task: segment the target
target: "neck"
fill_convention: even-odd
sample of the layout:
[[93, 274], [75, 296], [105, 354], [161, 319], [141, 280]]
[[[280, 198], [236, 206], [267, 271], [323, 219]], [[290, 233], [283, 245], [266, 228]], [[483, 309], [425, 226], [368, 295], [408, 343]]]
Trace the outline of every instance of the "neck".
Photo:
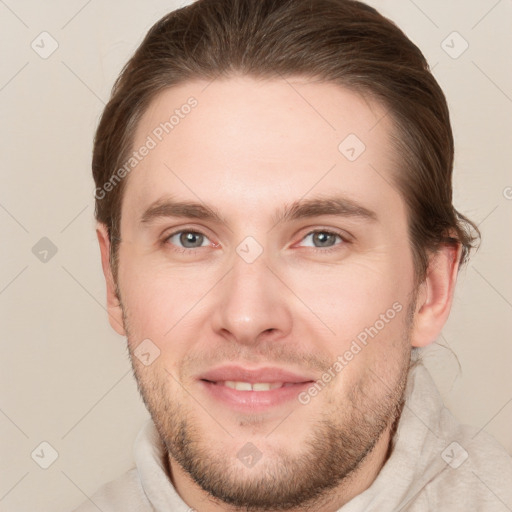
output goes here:
[[[286, 512], [302, 512], [306, 510], [310, 512], [335, 512], [352, 499], [369, 488], [376, 478], [389, 456], [390, 452], [391, 440], [394, 434], [397, 423], [389, 427], [382, 434], [374, 447], [361, 462], [357, 468], [350, 474], [335, 488], [331, 490], [326, 494], [315, 499], [314, 503], [309, 502], [298, 508], [286, 509]], [[171, 480], [177, 492], [185, 503], [193, 509], [203, 512], [241, 512], [242, 508], [235, 507], [214, 498], [206, 492], [169, 456], [168, 458]], [[265, 509], [265, 512], [283, 512], [283, 508], [274, 510]]]

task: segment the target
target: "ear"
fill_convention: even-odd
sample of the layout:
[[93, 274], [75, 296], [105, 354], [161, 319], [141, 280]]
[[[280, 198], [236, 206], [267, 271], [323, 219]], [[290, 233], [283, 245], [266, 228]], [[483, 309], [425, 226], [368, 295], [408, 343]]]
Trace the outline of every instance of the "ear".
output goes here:
[[461, 254], [462, 245], [443, 244], [436, 253], [431, 255], [426, 278], [419, 288], [417, 299], [414, 324], [412, 335], [412, 347], [424, 347], [434, 342], [438, 337], [448, 318], [451, 309]]
[[110, 263], [110, 241], [106, 225], [98, 222], [96, 232], [100, 248], [102, 265], [104, 276], [106, 281], [107, 301], [107, 309], [110, 324], [115, 331], [122, 336], [126, 335], [123, 322], [123, 318], [121, 306], [115, 290], [115, 284], [112, 273]]

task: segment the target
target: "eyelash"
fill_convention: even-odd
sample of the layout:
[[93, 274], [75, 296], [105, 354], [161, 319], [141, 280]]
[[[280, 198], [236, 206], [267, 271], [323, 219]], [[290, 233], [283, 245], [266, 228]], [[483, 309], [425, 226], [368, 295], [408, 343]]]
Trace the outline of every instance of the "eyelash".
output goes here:
[[180, 253], [189, 255], [193, 255], [199, 250], [205, 247], [191, 248], [183, 248], [169, 243], [169, 240], [174, 236], [181, 233], [192, 233], [204, 236], [204, 237], [209, 238], [206, 234], [198, 230], [186, 229], [182, 229], [165, 236], [162, 241], [162, 246], [171, 245], [173, 251]]
[[[323, 254], [335, 252], [340, 250], [341, 246], [351, 243], [346, 237], [335, 231], [328, 229], [316, 229], [308, 232], [306, 235], [302, 237], [300, 241], [302, 241], [311, 234], [322, 233], [336, 236], [340, 239], [342, 243], [335, 244], [334, 246], [324, 248], [316, 247], [307, 247], [307, 249], [316, 253], [321, 253]], [[199, 250], [205, 247], [189, 248], [182, 248], [168, 242], [174, 236], [181, 233], [192, 233], [201, 235], [208, 238], [206, 234], [199, 230], [193, 230], [181, 229], [165, 236], [161, 242], [161, 246], [172, 245], [172, 250], [179, 253], [193, 255]]]
[[328, 229], [317, 229], [315, 230], [309, 231], [306, 235], [301, 238], [301, 242], [308, 237], [317, 233], [321, 233], [329, 235], [333, 235], [341, 240], [341, 243], [338, 243], [332, 246], [323, 248], [319, 247], [309, 246], [305, 247], [310, 251], [314, 251], [312, 252], [317, 253], [327, 254], [341, 250], [342, 246], [349, 243], [346, 237], [335, 231]]

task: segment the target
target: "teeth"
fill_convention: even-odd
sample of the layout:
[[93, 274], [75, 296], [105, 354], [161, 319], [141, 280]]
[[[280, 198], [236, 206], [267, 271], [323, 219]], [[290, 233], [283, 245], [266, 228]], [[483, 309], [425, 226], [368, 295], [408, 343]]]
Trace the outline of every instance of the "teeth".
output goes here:
[[218, 382], [218, 384], [223, 385], [230, 388], [242, 391], [267, 391], [278, 388], [283, 387], [283, 382], [267, 383], [254, 383], [252, 384], [247, 382], [233, 381], [225, 381], [223, 382]]
[[255, 391], [268, 391], [274, 388], [271, 388], [271, 384], [269, 383], [255, 383], [252, 385], [252, 389]]
[[244, 382], [235, 382], [233, 381], [234, 388], [237, 390], [244, 391], [251, 391], [252, 389], [252, 387], [250, 383]]

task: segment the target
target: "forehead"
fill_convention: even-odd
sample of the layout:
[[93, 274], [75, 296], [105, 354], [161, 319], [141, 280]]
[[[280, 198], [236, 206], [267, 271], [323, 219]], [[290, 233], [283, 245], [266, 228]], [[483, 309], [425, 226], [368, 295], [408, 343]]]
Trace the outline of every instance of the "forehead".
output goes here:
[[247, 213], [303, 197], [310, 193], [322, 194], [336, 189], [355, 199], [362, 197], [379, 202], [397, 202], [397, 193], [391, 186], [391, 172], [394, 167], [389, 141], [392, 125], [382, 106], [336, 84], [307, 81], [302, 78], [259, 80], [248, 77], [233, 77], [212, 82], [198, 81], [188, 82], [161, 92], [151, 103], [138, 124], [133, 145], [135, 152], [145, 146], [149, 148], [129, 176], [122, 207], [129, 205], [128, 211], [140, 214], [150, 202], [167, 193], [223, 205], [227, 210], [241, 207]]

